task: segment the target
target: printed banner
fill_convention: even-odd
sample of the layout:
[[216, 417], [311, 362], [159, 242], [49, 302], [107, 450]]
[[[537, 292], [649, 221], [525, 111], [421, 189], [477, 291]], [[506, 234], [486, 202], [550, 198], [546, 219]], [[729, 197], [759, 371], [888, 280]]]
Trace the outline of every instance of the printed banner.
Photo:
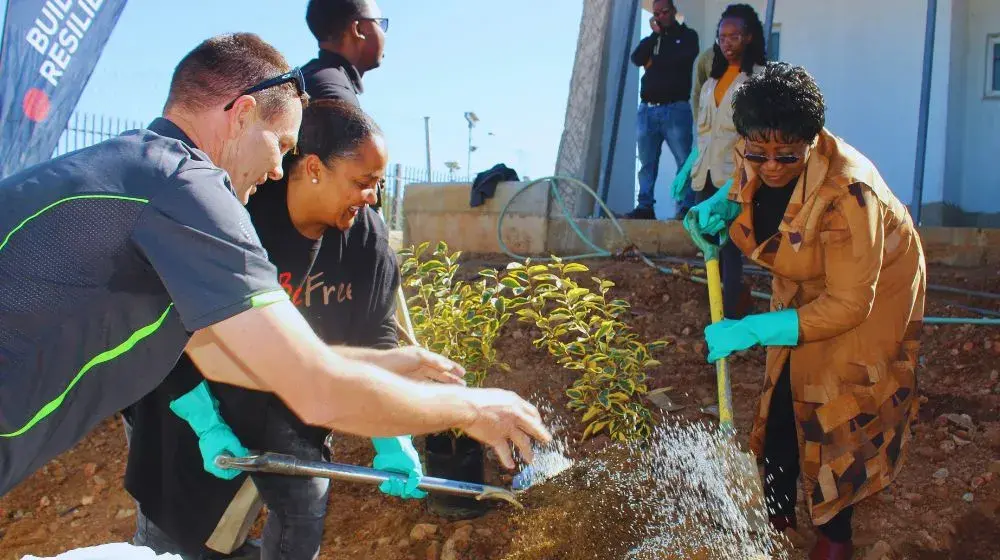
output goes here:
[[49, 159], [125, 5], [127, 0], [8, 0], [0, 54], [0, 179], [30, 166]]

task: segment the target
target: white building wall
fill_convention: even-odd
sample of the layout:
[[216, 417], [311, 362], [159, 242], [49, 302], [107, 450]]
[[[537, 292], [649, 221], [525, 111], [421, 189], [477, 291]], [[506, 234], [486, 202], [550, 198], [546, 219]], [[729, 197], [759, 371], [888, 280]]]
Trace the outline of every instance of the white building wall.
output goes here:
[[986, 78], [987, 35], [1000, 32], [1000, 0], [955, 0], [960, 3], [956, 16], [965, 16], [963, 34], [965, 48], [960, 53], [956, 52], [952, 59], [955, 69], [951, 86], [954, 114], [948, 136], [949, 148], [948, 175], [958, 177], [955, 201], [965, 212], [995, 215], [990, 219], [981, 221], [979, 225], [989, 224], [995, 227], [999, 224], [996, 215], [1000, 210], [1000, 98], [985, 98]]
[[[781, 60], [804, 66], [818, 80], [828, 104], [827, 127], [872, 159], [893, 191], [907, 204], [912, 203], [922, 72], [927, 0], [777, 0], [774, 23], [781, 27]], [[938, 0], [927, 144], [924, 168], [923, 205], [955, 205], [965, 212], [1000, 213], [1000, 177], [995, 163], [1000, 155], [1000, 99], [984, 99], [987, 34], [1000, 32], [1000, 0]], [[688, 24], [698, 31], [703, 49], [714, 41], [716, 23], [730, 0], [676, 0], [676, 4]], [[668, 191], [675, 169], [671, 157], [663, 157], [657, 187], [657, 214], [662, 218], [673, 213]], [[764, 17], [767, 0], [746, 0]], [[648, 34], [647, 13], [640, 20], [641, 34]]]

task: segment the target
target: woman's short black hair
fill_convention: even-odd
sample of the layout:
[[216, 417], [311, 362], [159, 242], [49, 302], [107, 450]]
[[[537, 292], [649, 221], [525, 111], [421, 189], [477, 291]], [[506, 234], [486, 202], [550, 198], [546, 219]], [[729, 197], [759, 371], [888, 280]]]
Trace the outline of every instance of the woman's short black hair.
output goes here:
[[354, 157], [359, 147], [370, 138], [382, 135], [382, 131], [372, 118], [355, 105], [341, 100], [317, 100], [310, 103], [303, 111], [302, 122], [295, 154], [287, 154], [284, 163], [285, 170], [290, 171], [305, 155], [314, 154], [325, 163], [331, 163], [336, 160]]
[[[744, 30], [751, 35], [751, 43], [745, 47], [741, 63], [741, 71], [748, 75], [752, 73], [754, 66], [766, 64], [766, 51], [763, 25], [755, 9], [747, 4], [731, 4], [724, 11], [716, 27], [716, 36], [718, 36], [718, 30], [723, 20], [730, 19], [739, 19], [743, 22]], [[710, 76], [715, 79], [721, 78], [727, 69], [729, 64], [717, 41], [714, 45], [714, 54]]]
[[806, 142], [811, 144], [825, 125], [825, 101], [816, 81], [804, 68], [781, 62], [773, 62], [766, 65], [763, 71], [750, 77], [735, 93], [733, 98], [734, 124], [739, 135], [748, 139], [765, 142], [777, 138], [786, 143]]

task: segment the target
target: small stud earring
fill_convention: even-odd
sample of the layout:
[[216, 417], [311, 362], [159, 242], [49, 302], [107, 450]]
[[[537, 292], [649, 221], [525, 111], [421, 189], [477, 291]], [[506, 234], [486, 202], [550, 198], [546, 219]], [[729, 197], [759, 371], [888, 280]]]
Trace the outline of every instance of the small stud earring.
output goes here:
[[313, 179], [312, 177], [312, 183], [314, 184], [318, 184], [318, 179], [314, 177]]

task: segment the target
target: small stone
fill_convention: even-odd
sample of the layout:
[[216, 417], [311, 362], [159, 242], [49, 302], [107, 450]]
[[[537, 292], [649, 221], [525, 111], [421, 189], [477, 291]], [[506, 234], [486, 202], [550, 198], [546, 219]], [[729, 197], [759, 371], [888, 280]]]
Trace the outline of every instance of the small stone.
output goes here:
[[663, 294], [661, 300], [663, 303], [667, 303], [670, 301], [671, 297], [669, 294]]
[[940, 443], [939, 447], [942, 451], [946, 453], [950, 453], [954, 451], [957, 447], [955, 441], [945, 440]]
[[944, 416], [948, 422], [960, 428], [971, 432], [974, 428], [974, 424], [971, 418], [968, 414], [946, 414]]
[[400, 549], [405, 549], [409, 547], [411, 543], [412, 542], [408, 539], [404, 538], [397, 542], [396, 546]]
[[59, 530], [59, 523], [57, 522], [51, 522], [47, 527], [49, 532], [54, 534], [58, 532]]
[[990, 472], [986, 472], [981, 475], [985, 483], [989, 483], [992, 482], [995, 476], [994, 473]]
[[950, 354], [953, 356], [958, 356], [959, 354], [959, 350], [958, 348], [954, 348], [950, 350]]
[[517, 330], [513, 331], [512, 336], [515, 340], [519, 340], [523, 338], [523, 334], [520, 330]]
[[411, 530], [409, 537], [412, 541], [419, 542], [424, 540], [438, 531], [438, 525], [422, 523], [414, 526]]
[[39, 507], [42, 508], [48, 507], [51, 503], [51, 499], [47, 496], [42, 496], [39, 501]]
[[96, 475], [91, 479], [97, 489], [101, 489], [107, 486], [107, 481], [100, 475]]
[[88, 506], [88, 505], [92, 505], [94, 502], [94, 496], [83, 496], [81, 500], [81, 505]]
[[993, 382], [997, 382], [1000, 378], [1000, 371], [996, 370], [992, 370], [990, 374], [990, 381]]
[[904, 493], [904, 498], [909, 502], [915, 505], [923, 502], [923, 495], [916, 493]]
[[77, 519], [71, 521], [70, 526], [72, 528], [77, 528], [81, 525], [81, 521]]
[[945, 479], [949, 476], [949, 472], [947, 468], [940, 468], [932, 474], [933, 478], [938, 479]]
[[881, 560], [886, 556], [892, 555], [892, 547], [885, 541], [880, 540], [874, 544], [865, 556], [863, 560]]
[[962, 495], [962, 500], [968, 503], [972, 503], [974, 501], [974, 497], [973, 493], [969, 492], [971, 493], [966, 493]]
[[392, 539], [388, 537], [383, 537], [381, 538], [380, 538], [376, 541], [378, 546], [382, 547], [386, 546], [391, 543]]
[[87, 477], [93, 477], [96, 473], [98, 467], [96, 463], [91, 463], [84, 464], [84, 472]]
[[131, 508], [124, 509], [120, 509], [116, 512], [115, 517], [116, 520], [121, 520], [129, 518], [135, 514], [135, 510]]
[[466, 551], [471, 543], [471, 538], [473, 531], [472, 525], [465, 525], [458, 528], [445, 542], [441, 554], [441, 560], [458, 560], [458, 553]]
[[985, 479], [981, 476], [975, 476], [970, 482], [970, 488], [973, 490], [977, 490], [985, 484]]
[[688, 336], [691, 334], [692, 330], [690, 327], [684, 327], [681, 332], [682, 335], [684, 336]]
[[491, 529], [485, 528], [479, 528], [475, 530], [476, 534], [481, 537], [488, 537], [492, 536], [493, 532]]
[[968, 342], [964, 343], [962, 349], [966, 352], [973, 350], [974, 346], [974, 344], [970, 341], [966, 341]]

